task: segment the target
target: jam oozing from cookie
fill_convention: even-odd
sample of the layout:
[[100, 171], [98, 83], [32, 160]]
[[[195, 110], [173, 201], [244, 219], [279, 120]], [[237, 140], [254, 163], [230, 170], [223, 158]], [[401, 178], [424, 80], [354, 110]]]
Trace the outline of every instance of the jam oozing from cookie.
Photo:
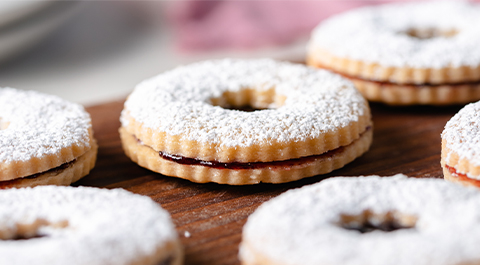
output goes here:
[[446, 165], [445, 166], [451, 174], [454, 177], [458, 178], [460, 181], [469, 183], [470, 184], [477, 187], [480, 187], [480, 180], [478, 180], [470, 178], [465, 174], [457, 172], [457, 170], [453, 167]]
[[358, 215], [349, 215], [345, 214], [341, 216], [341, 220], [339, 226], [345, 229], [350, 230], [357, 231], [361, 233], [367, 233], [375, 231], [390, 232], [402, 229], [409, 229], [414, 228], [416, 222], [416, 218], [412, 216], [407, 215], [399, 214], [395, 212], [388, 212], [384, 214], [375, 214], [368, 210], [367, 210]]
[[[269, 168], [277, 168], [281, 167], [283, 169], [305, 164], [311, 162], [313, 162], [319, 159], [323, 159], [335, 156], [335, 155], [344, 151], [345, 147], [350, 146], [348, 145], [334, 149], [322, 154], [309, 156], [281, 161], [261, 162], [249, 162], [245, 163], [239, 162], [233, 162], [227, 163], [215, 161], [206, 161], [193, 158], [184, 157], [179, 155], [170, 154], [165, 152], [160, 151], [158, 155], [164, 159], [185, 165], [191, 165], [204, 166], [212, 168], [221, 169], [228, 169], [237, 170]], [[366, 129], [364, 133], [372, 129], [369, 125]], [[364, 134], [362, 132], [361, 136]], [[354, 144], [352, 142], [350, 145]]]

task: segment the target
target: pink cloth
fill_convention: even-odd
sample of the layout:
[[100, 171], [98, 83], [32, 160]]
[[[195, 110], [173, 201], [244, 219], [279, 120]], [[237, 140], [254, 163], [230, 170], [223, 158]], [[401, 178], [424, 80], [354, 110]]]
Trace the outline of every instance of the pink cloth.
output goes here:
[[359, 0], [353, 1], [332, 0], [326, 1], [291, 1], [178, 1], [170, 2], [166, 7], [167, 17], [174, 30], [177, 48], [184, 51], [209, 50], [227, 48], [252, 48], [271, 45], [279, 45], [291, 43], [299, 38], [306, 38], [314, 27], [322, 20], [334, 14], [358, 7], [368, 5], [409, 0], [375, 0], [363, 1]]
[[390, 1], [335, 1], [330, 1], [177, 1], [167, 5], [167, 16], [174, 29], [177, 45], [183, 51], [200, 50], [206, 50], [224, 48], [252, 48], [262, 46], [287, 44], [303, 36], [307, 36], [314, 27], [323, 19], [333, 14], [368, 4], [383, 3]]

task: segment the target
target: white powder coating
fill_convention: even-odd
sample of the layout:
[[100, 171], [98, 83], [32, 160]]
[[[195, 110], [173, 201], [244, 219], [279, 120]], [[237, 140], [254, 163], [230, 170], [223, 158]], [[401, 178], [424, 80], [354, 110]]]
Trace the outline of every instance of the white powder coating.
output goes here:
[[[329, 72], [291, 63], [279, 62], [267, 59], [247, 60], [224, 59], [217, 61], [206, 61], [175, 69], [140, 83], [126, 101], [121, 120], [124, 127], [128, 124], [125, 114], [129, 113], [135, 120], [152, 129], [174, 135], [182, 135], [182, 140], [191, 140], [228, 146], [249, 146], [274, 139], [281, 142], [296, 141], [310, 138], [345, 127], [358, 120], [359, 116], [368, 113], [368, 104], [350, 81]], [[275, 88], [275, 94], [287, 96], [283, 106], [271, 106], [273, 109], [250, 112], [231, 110], [212, 105], [210, 99], [220, 97], [225, 91], [239, 91], [246, 89], [266, 90]]]
[[[431, 1], [418, 3], [398, 3], [357, 9], [330, 18], [321, 23], [312, 33], [312, 40], [309, 44], [309, 49], [313, 51], [318, 47], [327, 50], [336, 56], [394, 67], [433, 68], [458, 67], [463, 65], [475, 67], [480, 64], [480, 6], [464, 1]], [[437, 29], [442, 31], [457, 30], [457, 34], [451, 37], [437, 37], [422, 40], [404, 33], [412, 29]]]
[[[355, 265], [359, 264], [382, 265], [462, 264], [469, 262], [476, 263], [480, 262], [480, 227], [478, 223], [480, 219], [480, 193], [475, 188], [469, 188], [436, 179], [422, 179], [408, 178], [402, 174], [391, 177], [339, 177], [328, 179], [319, 183], [287, 192], [263, 204], [249, 218], [243, 230], [243, 238], [259, 253], [284, 265], [300, 264], [305, 265], [332, 264]], [[361, 234], [360, 232], [343, 228], [338, 225], [341, 214], [358, 215], [367, 209], [379, 214], [396, 211], [402, 214], [414, 215], [418, 218], [414, 228], [385, 232], [379, 230]], [[243, 259], [252, 261], [253, 255], [243, 246], [240, 252]]]
[[7, 128], [0, 131], [0, 163], [6, 163], [14, 161], [27, 161], [35, 157], [39, 158], [46, 154], [53, 154], [57, 153], [64, 148], [68, 148], [79, 143], [83, 146], [89, 146], [90, 139], [89, 132], [91, 125], [90, 117], [83, 107], [77, 104], [66, 101], [58, 97], [44, 94], [32, 91], [23, 91], [10, 88], [0, 88], [0, 128], [2, 124], [8, 124]]
[[[460, 159], [467, 159], [472, 164], [476, 166], [480, 166], [480, 102], [476, 102], [467, 105], [463, 108], [448, 121], [442, 133], [442, 139], [445, 139], [447, 143], [447, 147], [458, 154]], [[447, 154], [446, 161], [449, 161], [449, 156]]]
[[53, 223], [67, 220], [69, 225], [65, 228], [42, 227], [38, 233], [44, 237], [21, 240], [0, 240], [0, 264], [72, 264], [89, 264], [93, 265], [102, 264], [129, 264], [141, 257], [152, 255], [168, 241], [177, 240], [177, 235], [168, 213], [146, 196], [136, 195], [121, 189], [111, 190], [82, 187], [78, 188], [53, 186], [42, 186], [33, 188], [4, 190], [0, 192], [0, 231], [11, 228], [18, 224], [28, 224], [38, 219], [43, 219]]

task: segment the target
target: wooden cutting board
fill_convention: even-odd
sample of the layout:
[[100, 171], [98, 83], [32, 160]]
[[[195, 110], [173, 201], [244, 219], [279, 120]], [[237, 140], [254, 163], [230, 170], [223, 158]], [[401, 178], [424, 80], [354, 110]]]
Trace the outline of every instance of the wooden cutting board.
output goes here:
[[92, 116], [94, 132], [99, 144], [99, 152], [96, 166], [90, 174], [74, 185], [79, 185], [112, 188], [123, 188], [135, 193], [149, 196], [170, 212], [184, 246], [186, 255], [185, 264], [223, 265], [230, 264], [239, 264], [237, 256], [239, 244], [241, 240], [241, 230], [248, 216], [263, 202], [289, 189], [317, 182], [332, 176], [351, 176], [377, 174], [386, 176], [398, 173], [403, 173], [411, 177], [423, 177], [442, 178], [442, 173], [440, 165], [441, 133], [445, 124], [461, 107], [391, 107], [378, 104], [371, 104], [374, 126], [374, 139], [370, 151], [347, 166], [328, 175], [318, 176], [286, 184], [262, 184], [250, 186], [233, 186], [214, 184], [197, 184], [184, 180], [163, 176], [140, 167], [128, 159], [123, 153], [118, 133], [120, 113], [123, 107], [123, 100], [86, 108]]

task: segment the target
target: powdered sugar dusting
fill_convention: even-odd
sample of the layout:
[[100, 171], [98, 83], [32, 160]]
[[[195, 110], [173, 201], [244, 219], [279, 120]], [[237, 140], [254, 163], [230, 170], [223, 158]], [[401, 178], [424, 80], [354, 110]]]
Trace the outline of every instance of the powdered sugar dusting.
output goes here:
[[80, 187], [80, 188], [49, 186], [43, 186], [34, 188], [5, 190], [0, 192], [0, 231], [13, 227], [18, 223], [23, 224], [28, 224], [38, 219], [43, 219], [53, 223], [67, 220], [69, 225], [65, 228], [48, 228], [41, 230], [45, 237], [24, 240], [12, 241], [0, 241], [0, 258], [9, 264], [131, 264], [140, 257], [152, 255], [157, 249], [168, 241], [176, 240], [177, 236], [175, 230], [168, 213], [147, 197], [133, 194], [121, 189], [113, 190]]
[[[458, 67], [464, 65], [475, 67], [480, 64], [480, 6], [464, 1], [431, 1], [419, 3], [399, 3], [358, 9], [335, 16], [321, 23], [313, 32], [309, 49], [323, 48], [337, 56], [374, 63], [378, 63], [384, 66], [403, 67], [428, 68]], [[454, 30], [459, 33], [451, 37], [438, 37], [427, 39], [418, 39], [404, 33], [411, 29], [427, 29]]]
[[[448, 148], [457, 153], [460, 157], [460, 159], [468, 159], [471, 164], [478, 166], [480, 166], [480, 102], [476, 102], [467, 105], [463, 108], [448, 121], [442, 134], [442, 138], [446, 140]], [[449, 157], [447, 157], [448, 162]]]
[[[393, 264], [397, 265], [408, 264], [461, 264], [465, 262], [479, 262], [480, 254], [476, 246], [480, 245], [480, 228], [477, 223], [480, 218], [480, 194], [477, 189], [464, 187], [438, 179], [422, 179], [408, 178], [402, 174], [392, 177], [340, 177], [328, 179], [316, 184], [287, 192], [260, 206], [255, 213], [250, 216], [243, 230], [243, 238], [259, 253], [282, 264], [302, 264], [306, 265], [321, 264]], [[379, 214], [395, 211], [404, 214], [416, 216], [418, 218], [413, 229], [402, 229], [390, 232], [376, 231], [362, 234], [357, 231], [344, 229], [339, 224], [341, 214], [357, 215], [366, 210]], [[255, 256], [242, 246], [240, 256], [251, 263]]]
[[[206, 61], [175, 69], [143, 82], [137, 86], [126, 102], [121, 121], [125, 127], [128, 122], [125, 118], [126, 112], [147, 127], [174, 135], [182, 135], [183, 139], [214, 143], [227, 146], [246, 146], [274, 139], [281, 141], [296, 141], [317, 136], [326, 132], [337, 130], [358, 120], [359, 116], [367, 113], [368, 107], [365, 100], [349, 81], [339, 76], [326, 71], [288, 63], [282, 63], [267, 59], [253, 60], [242, 60], [226, 59], [217, 61]], [[217, 106], [212, 106], [210, 99], [219, 97], [226, 91], [238, 91], [249, 88], [264, 90], [275, 88], [276, 93], [287, 97], [283, 106], [273, 109], [251, 112], [245, 112], [225, 109]]]
[[89, 114], [80, 105], [68, 102], [57, 97], [43, 94], [32, 91], [23, 91], [10, 88], [0, 88], [0, 123], [9, 125], [6, 129], [0, 130], [0, 163], [6, 163], [14, 161], [27, 161], [34, 157], [41, 157], [46, 154], [54, 154], [75, 144], [80, 143], [85, 146], [89, 146], [90, 138], [88, 129], [91, 127]]

